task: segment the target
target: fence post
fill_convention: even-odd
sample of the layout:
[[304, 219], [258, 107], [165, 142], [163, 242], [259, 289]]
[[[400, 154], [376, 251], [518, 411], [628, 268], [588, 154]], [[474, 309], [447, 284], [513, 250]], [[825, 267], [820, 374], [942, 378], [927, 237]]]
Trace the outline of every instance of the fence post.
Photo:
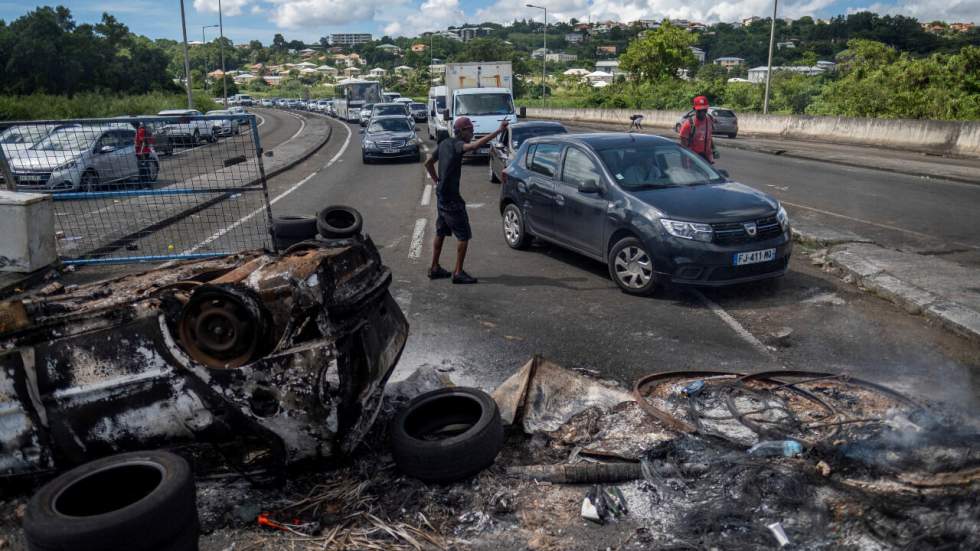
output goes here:
[[253, 114], [248, 114], [251, 130], [256, 152], [256, 156], [260, 178], [270, 236], [272, 241], [272, 251], [278, 253], [278, 247], [270, 200], [269, 196], [267, 179], [264, 167], [263, 156], [264, 151], [261, 144], [257, 126], [256, 116]]

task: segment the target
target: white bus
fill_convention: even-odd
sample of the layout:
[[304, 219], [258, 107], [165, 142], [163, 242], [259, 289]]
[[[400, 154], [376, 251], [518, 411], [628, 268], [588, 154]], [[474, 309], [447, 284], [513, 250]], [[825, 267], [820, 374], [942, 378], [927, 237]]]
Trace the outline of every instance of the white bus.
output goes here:
[[381, 86], [379, 82], [356, 79], [345, 79], [334, 85], [335, 97], [334, 104], [337, 117], [348, 122], [358, 122], [360, 118], [360, 109], [363, 104], [381, 103], [382, 99]]

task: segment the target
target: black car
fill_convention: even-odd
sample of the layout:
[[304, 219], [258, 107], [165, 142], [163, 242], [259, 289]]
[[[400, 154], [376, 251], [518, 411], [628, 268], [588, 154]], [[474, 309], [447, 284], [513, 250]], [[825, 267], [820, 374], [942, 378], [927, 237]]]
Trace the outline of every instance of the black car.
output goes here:
[[651, 294], [662, 282], [719, 286], [782, 276], [786, 272], [792, 248], [789, 218], [777, 200], [757, 190], [733, 181], [695, 154], [660, 136], [620, 133], [545, 136], [526, 141], [503, 174], [500, 201], [505, 241], [514, 249], [526, 248], [533, 235], [606, 263], [613, 280], [628, 294]]
[[511, 160], [512, 153], [520, 148], [524, 140], [534, 137], [568, 133], [566, 129], [560, 122], [542, 121], [533, 121], [531, 122], [522, 122], [509, 125], [507, 132], [497, 137], [491, 144], [489, 155], [489, 177], [491, 182], [500, 183], [500, 176]]
[[366, 164], [373, 160], [386, 159], [408, 159], [421, 161], [422, 152], [419, 145], [420, 141], [416, 135], [414, 122], [409, 118], [402, 115], [395, 115], [391, 116], [376, 116], [372, 118], [366, 129], [362, 131], [362, 161]]

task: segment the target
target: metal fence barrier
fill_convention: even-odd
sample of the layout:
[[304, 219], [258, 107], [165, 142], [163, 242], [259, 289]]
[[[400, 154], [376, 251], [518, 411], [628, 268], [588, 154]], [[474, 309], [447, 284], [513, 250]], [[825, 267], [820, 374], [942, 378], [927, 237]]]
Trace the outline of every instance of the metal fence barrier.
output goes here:
[[256, 117], [250, 114], [205, 115], [14, 122], [4, 123], [0, 133], [0, 180], [7, 190], [52, 194], [55, 205], [56, 241], [60, 258], [67, 264], [100, 264], [165, 261], [217, 256], [248, 249], [274, 247], [271, 235], [271, 212]]

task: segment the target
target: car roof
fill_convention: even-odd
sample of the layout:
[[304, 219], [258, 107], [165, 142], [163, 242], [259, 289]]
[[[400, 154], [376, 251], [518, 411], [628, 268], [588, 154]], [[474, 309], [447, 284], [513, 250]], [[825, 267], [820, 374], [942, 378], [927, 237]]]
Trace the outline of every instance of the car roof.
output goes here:
[[559, 128], [566, 129], [562, 123], [555, 121], [527, 121], [525, 122], [520, 122], [511, 124], [508, 126], [512, 129], [539, 128]]
[[602, 150], [627, 146], [637, 143], [641, 144], [658, 145], [669, 144], [676, 145], [675, 142], [664, 137], [651, 135], [620, 132], [617, 133], [559, 134], [532, 138], [526, 143], [537, 143], [543, 141], [551, 141], [584, 145], [596, 150]]
[[391, 120], [395, 119], [400, 120], [408, 120], [408, 117], [401, 115], [385, 115], [381, 116], [373, 117], [371, 121], [386, 120]]
[[191, 113], [195, 113], [197, 110], [185, 109], [173, 109], [171, 110], [164, 110], [157, 113], [160, 115], [181, 115]]

